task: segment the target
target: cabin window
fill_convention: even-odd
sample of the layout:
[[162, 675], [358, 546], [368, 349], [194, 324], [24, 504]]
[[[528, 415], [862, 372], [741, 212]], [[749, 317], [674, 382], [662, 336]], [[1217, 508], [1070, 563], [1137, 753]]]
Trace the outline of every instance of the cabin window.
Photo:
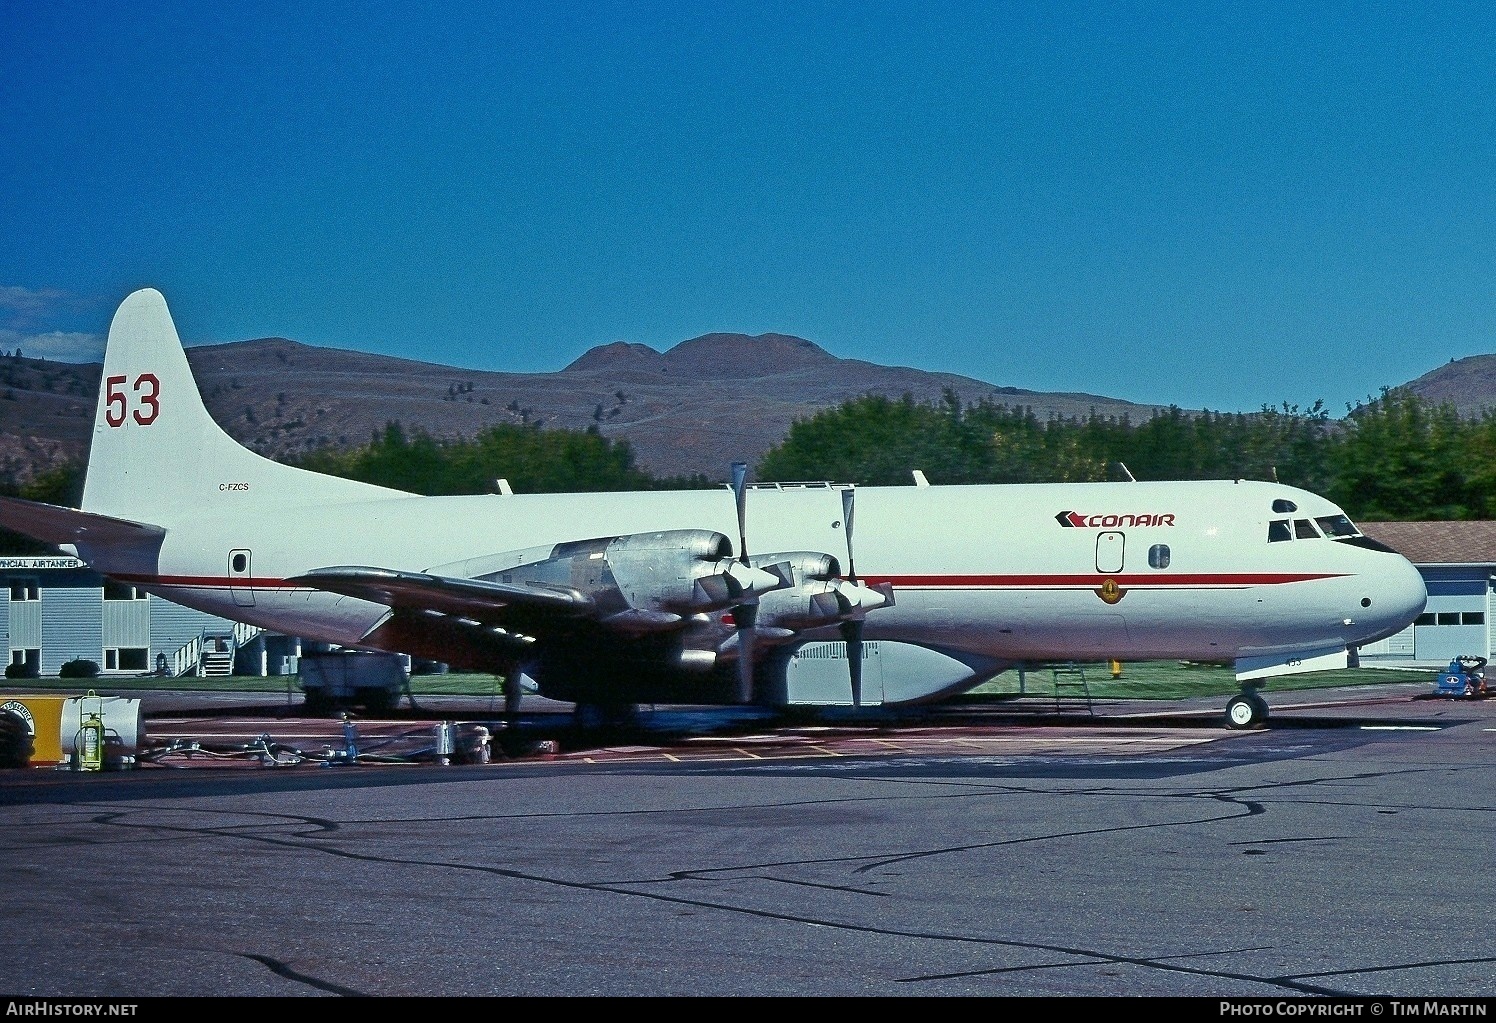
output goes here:
[[1295, 539], [1311, 539], [1320, 538], [1320, 534], [1310, 519], [1295, 519], [1293, 523]]
[[39, 599], [39, 591], [37, 581], [33, 579], [12, 579], [9, 584], [10, 600], [14, 602], [35, 601]]
[[1295, 503], [1289, 500], [1283, 499], [1275, 499], [1272, 505], [1272, 511], [1279, 514], [1290, 514], [1298, 510]]
[[1292, 539], [1289, 520], [1274, 520], [1269, 522], [1268, 541], [1273, 542], [1287, 541]]
[[1148, 554], [1148, 564], [1155, 569], [1164, 569], [1168, 567], [1170, 562], [1170, 547], [1165, 544], [1156, 544], [1150, 547]]
[[103, 590], [103, 600], [111, 601], [146, 600], [148, 596], [145, 591], [132, 585], [118, 583], [111, 580], [106, 580]]
[[1340, 515], [1316, 517], [1316, 521], [1325, 535], [1334, 538], [1354, 536], [1359, 535], [1359, 531], [1344, 514]]

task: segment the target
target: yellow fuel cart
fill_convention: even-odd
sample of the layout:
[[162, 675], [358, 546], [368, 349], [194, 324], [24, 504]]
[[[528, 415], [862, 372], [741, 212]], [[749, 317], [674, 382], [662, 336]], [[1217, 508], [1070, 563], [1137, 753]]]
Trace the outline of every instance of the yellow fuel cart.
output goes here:
[[85, 695], [50, 693], [3, 694], [0, 698], [0, 768], [79, 766], [78, 744], [87, 737], [84, 731], [85, 720], [96, 717], [100, 752], [97, 770], [117, 770], [132, 766], [143, 740], [140, 699], [101, 695], [90, 691]]

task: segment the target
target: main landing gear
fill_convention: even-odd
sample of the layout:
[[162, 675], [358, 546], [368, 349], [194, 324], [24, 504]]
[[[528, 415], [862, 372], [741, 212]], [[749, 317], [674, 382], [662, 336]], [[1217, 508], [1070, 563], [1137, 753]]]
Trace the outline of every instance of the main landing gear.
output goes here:
[[1269, 715], [1269, 708], [1266, 700], [1257, 692], [1262, 682], [1249, 681], [1243, 683], [1243, 690], [1228, 702], [1225, 713], [1225, 723], [1228, 728], [1239, 730], [1259, 727], [1265, 723]]

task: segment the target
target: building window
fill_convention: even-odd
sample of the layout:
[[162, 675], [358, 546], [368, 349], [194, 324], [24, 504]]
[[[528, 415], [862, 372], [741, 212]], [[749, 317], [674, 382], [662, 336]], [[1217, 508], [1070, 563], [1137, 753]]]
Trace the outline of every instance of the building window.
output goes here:
[[12, 579], [9, 584], [10, 600], [14, 602], [34, 601], [39, 600], [39, 589], [36, 579]]
[[1460, 612], [1438, 612], [1436, 618], [1437, 625], [1442, 626], [1460, 625]]
[[1484, 612], [1461, 612], [1461, 624], [1466, 625], [1485, 625], [1485, 616]]
[[149, 652], [147, 648], [105, 648], [104, 653], [104, 670], [132, 671], [145, 672], [147, 668]]
[[147, 600], [148, 595], [145, 591], [135, 586], [119, 583], [112, 580], [106, 580], [103, 589], [103, 600], [111, 601]]
[[1163, 544], [1156, 544], [1149, 548], [1148, 559], [1150, 567], [1157, 569], [1163, 569], [1168, 567], [1170, 562], [1170, 546]]
[[1430, 612], [1426, 612], [1419, 615], [1414, 622], [1414, 626], [1431, 626], [1435, 624], [1435, 615]]

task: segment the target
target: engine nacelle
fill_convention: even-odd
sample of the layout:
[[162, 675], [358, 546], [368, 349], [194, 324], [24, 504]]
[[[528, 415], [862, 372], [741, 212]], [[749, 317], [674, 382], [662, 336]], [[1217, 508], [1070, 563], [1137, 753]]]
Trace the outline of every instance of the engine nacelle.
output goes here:
[[601, 620], [628, 629], [651, 632], [675, 627], [687, 616], [719, 610], [788, 585], [788, 575], [747, 565], [733, 558], [731, 541], [723, 534], [711, 530], [689, 529], [632, 534], [564, 543], [553, 548], [550, 557], [490, 574], [484, 577], [503, 583], [560, 589], [584, 595], [592, 601]]
[[875, 589], [862, 584], [841, 579], [813, 580], [766, 594], [760, 598], [757, 622], [760, 626], [793, 630], [813, 628], [861, 617], [869, 611], [892, 604], [891, 592]]
[[748, 559], [751, 565], [784, 574], [787, 569], [791, 584], [767, 593], [759, 599], [756, 625], [767, 630], [797, 630], [829, 625], [864, 616], [869, 611], [894, 604], [890, 587], [875, 588], [842, 577], [839, 562], [834, 556], [819, 552], [799, 551], [752, 556]]
[[751, 555], [747, 561], [754, 567], [772, 571], [778, 566], [784, 566], [788, 568], [796, 584], [809, 580], [827, 580], [839, 577], [841, 572], [838, 560], [830, 554], [806, 551]]

